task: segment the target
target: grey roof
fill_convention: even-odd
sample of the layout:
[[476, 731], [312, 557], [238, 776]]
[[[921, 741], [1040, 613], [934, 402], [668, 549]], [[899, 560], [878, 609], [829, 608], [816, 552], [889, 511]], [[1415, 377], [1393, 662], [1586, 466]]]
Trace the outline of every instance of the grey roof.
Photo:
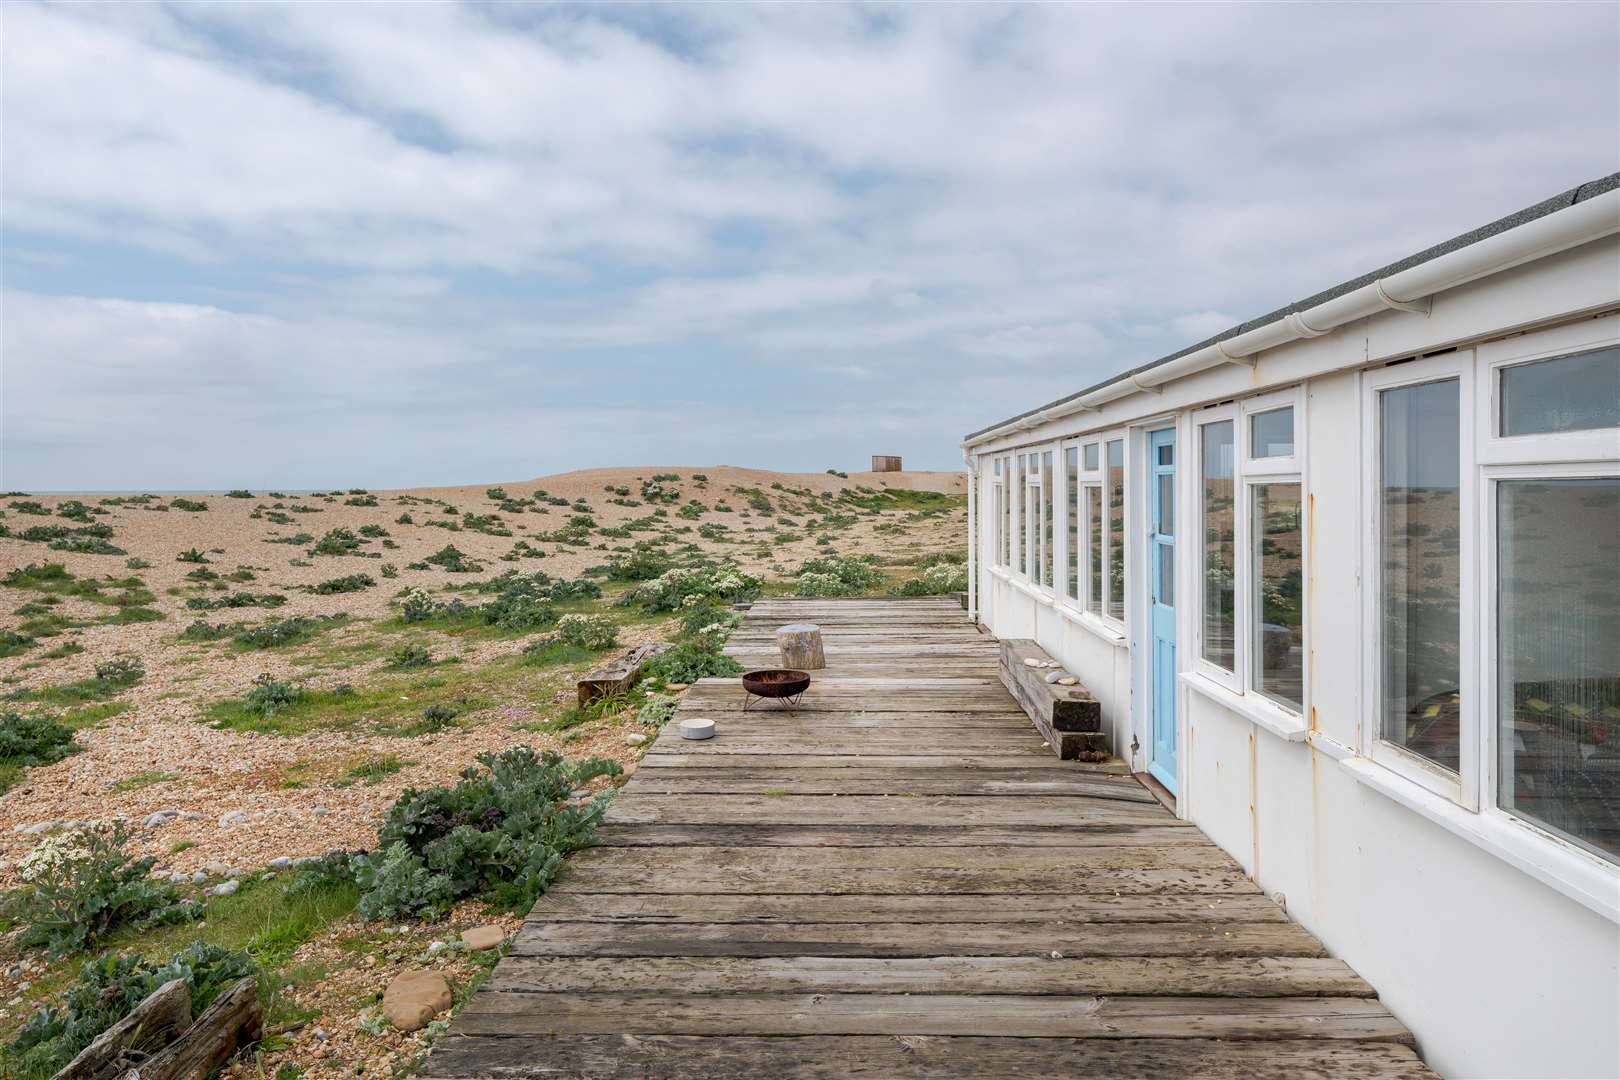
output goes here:
[[965, 435], [964, 442], [1010, 423], [1066, 403], [1127, 377], [1141, 373], [1212, 345], [1276, 321], [1292, 313], [1307, 310], [1335, 297], [1348, 293], [1395, 273], [1417, 266], [1495, 235], [1620, 187], [1620, 171], [1590, 181], [1407, 257], [1230, 328], [1207, 339], [1145, 364], [1110, 376], [1101, 382]]

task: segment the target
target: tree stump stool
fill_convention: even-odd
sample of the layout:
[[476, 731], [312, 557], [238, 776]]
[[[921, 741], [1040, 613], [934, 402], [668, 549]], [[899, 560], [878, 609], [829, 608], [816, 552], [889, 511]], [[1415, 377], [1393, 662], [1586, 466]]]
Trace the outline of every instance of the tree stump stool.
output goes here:
[[814, 624], [803, 623], [783, 625], [777, 629], [776, 635], [784, 667], [797, 670], [812, 670], [825, 668], [825, 661], [820, 627]]

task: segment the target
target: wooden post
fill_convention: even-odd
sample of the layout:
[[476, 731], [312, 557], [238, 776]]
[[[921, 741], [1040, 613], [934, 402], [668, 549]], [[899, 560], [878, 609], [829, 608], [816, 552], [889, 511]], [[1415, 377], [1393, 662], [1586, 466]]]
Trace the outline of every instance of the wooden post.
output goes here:
[[814, 624], [803, 623], [783, 625], [777, 629], [776, 635], [784, 667], [796, 670], [812, 670], [825, 668], [825, 661], [820, 627]]

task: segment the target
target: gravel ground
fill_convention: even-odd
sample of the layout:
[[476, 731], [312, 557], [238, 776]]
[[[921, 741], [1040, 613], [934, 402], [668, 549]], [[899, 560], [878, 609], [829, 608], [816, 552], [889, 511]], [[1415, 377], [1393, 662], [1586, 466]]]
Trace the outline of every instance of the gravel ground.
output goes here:
[[[66, 553], [11, 538], [0, 538], [0, 575], [33, 562], [61, 562], [79, 578], [140, 576], [164, 621], [76, 628], [0, 662], [0, 695], [89, 678], [97, 664], [116, 656], [139, 656], [147, 672], [137, 685], [114, 696], [126, 710], [76, 732], [82, 751], [53, 766], [31, 769], [0, 801], [0, 887], [14, 884], [14, 866], [38, 838], [28, 831], [47, 822], [126, 819], [137, 826], [130, 848], [158, 858], [161, 872], [189, 872], [214, 863], [254, 870], [274, 859], [373, 846], [380, 818], [404, 788], [449, 783], [482, 752], [525, 743], [575, 756], [610, 755], [632, 772], [642, 751], [625, 742], [632, 729], [601, 721], [565, 745], [552, 735], [520, 729], [574, 697], [568, 673], [515, 688], [493, 679], [479, 693], [485, 703], [439, 734], [406, 738], [347, 728], [287, 736], [219, 730], [201, 721], [208, 704], [241, 695], [261, 673], [322, 688], [344, 681], [364, 688], [378, 672], [376, 621], [392, 617], [391, 600], [405, 587], [420, 585], [436, 592], [514, 568], [570, 579], [611, 554], [599, 536], [588, 549], [529, 539], [546, 557], [501, 562], [518, 540], [561, 527], [574, 510], [548, 505], [549, 514], [502, 512], [480, 486], [372, 492], [379, 506], [358, 507], [311, 497], [237, 499], [207, 494], [204, 512], [108, 506], [114, 544], [152, 565], [129, 571], [125, 557]], [[722, 521], [743, 543], [710, 542], [693, 532], [676, 537], [765, 577], [780, 577], [823, 549], [807, 539], [784, 543], [742, 531], [788, 519], [803, 523], [802, 500], [771, 485], [834, 492], [857, 486], [963, 493], [959, 473], [787, 474], [723, 467], [588, 470], [500, 486], [515, 500], [537, 492], [590, 503], [601, 527], [651, 514], [651, 506], [614, 506], [605, 487], [624, 487], [639, 501], [641, 480], [675, 472], [682, 502], [696, 498], [711, 508], [696, 521], [668, 516], [680, 528]], [[356, 1027], [383, 986], [431, 943], [462, 927], [493, 921], [475, 905], [462, 905], [447, 924], [412, 925], [358, 966], [338, 943], [382, 931], [350, 921], [303, 947], [293, 961], [330, 962], [334, 973], [296, 992], [321, 1011], [320, 1020], [292, 1034], [294, 1047], [265, 1060], [262, 1076], [274, 1075], [276, 1060], [310, 1067], [304, 1077], [375, 1075], [408, 1062], [426, 1046], [421, 1035], [371, 1034]], [[909, 556], [960, 548], [965, 509], [912, 521], [895, 511], [837, 529], [836, 551]], [[198, 617], [214, 623], [341, 613], [350, 620], [302, 646], [246, 652], [180, 641], [177, 634]], [[202, 549], [217, 574], [250, 567], [256, 579], [229, 588], [287, 596], [281, 607], [191, 611], [186, 597], [213, 594], [186, 577], [197, 565], [175, 560], [187, 548]], [[362, 549], [382, 558], [308, 556], [306, 545], [267, 544], [269, 537], [381, 525], [398, 548], [385, 550], [379, 537]], [[463, 675], [521, 652], [523, 640], [439, 636], [432, 638], [435, 658], [457, 657]], [[424, 525], [453, 515], [425, 499], [448, 501], [459, 512], [498, 515], [515, 534], [507, 538]], [[25, 990], [31, 973], [12, 965], [0, 974], [0, 1023], [8, 1025], [34, 1005]], [[478, 575], [406, 568], [450, 543], [485, 566]], [[408, 764], [374, 783], [333, 784], [351, 764], [392, 754]], [[0, 586], [0, 628], [15, 629], [26, 619], [14, 609], [41, 598], [38, 592]], [[378, 579], [377, 588], [320, 596], [302, 587], [360, 572]], [[71, 597], [52, 610], [77, 619], [104, 619], [113, 608]], [[620, 649], [668, 636], [668, 623], [625, 626]], [[317, 507], [280, 526], [253, 512], [277, 503]], [[475, 961], [450, 953], [435, 959], [455, 982], [481, 970]], [[15, 532], [39, 524], [79, 524], [7, 509], [2, 521]], [[739, 487], [758, 489], [779, 506], [777, 519], [753, 512]], [[84, 652], [47, 661], [40, 654], [70, 639]], [[142, 820], [163, 810], [177, 813], [162, 825], [147, 827]], [[70, 497], [33, 496], [53, 511]], [[398, 567], [397, 579], [381, 579], [384, 562]], [[647, 533], [607, 543], [626, 548]], [[408, 511], [415, 524], [396, 523]]]

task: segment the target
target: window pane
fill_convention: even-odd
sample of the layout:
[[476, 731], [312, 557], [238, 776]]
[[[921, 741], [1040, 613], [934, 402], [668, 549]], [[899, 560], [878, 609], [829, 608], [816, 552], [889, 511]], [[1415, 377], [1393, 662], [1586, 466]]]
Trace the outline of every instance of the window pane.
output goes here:
[[1498, 487], [1498, 700], [1499, 804], [1504, 808], [1620, 861], [1620, 479], [1503, 480]]
[[1291, 456], [1294, 452], [1293, 411], [1292, 406], [1251, 415], [1250, 420], [1250, 446], [1249, 457], [1254, 458], [1281, 457]]
[[1054, 498], [1053, 453], [1047, 450], [1041, 456], [1041, 549], [1040, 584], [1050, 586], [1054, 584]]
[[1019, 547], [1018, 566], [1019, 572], [1027, 575], [1029, 568], [1029, 546], [1027, 541], [1026, 522], [1028, 495], [1025, 481], [1027, 464], [1027, 454], [1018, 454], [1017, 459], [1016, 477], [1017, 481], [1015, 494], [1016, 500], [1016, 510], [1015, 514], [1016, 528], [1015, 533]]
[[1254, 686], [1260, 693], [1298, 712], [1302, 707], [1303, 681], [1303, 605], [1301, 484], [1296, 482], [1255, 485], [1253, 489], [1253, 516], [1254, 556], [1253, 567], [1255, 626], [1252, 645]]
[[1107, 609], [1110, 616], [1123, 620], [1125, 612], [1124, 588], [1125, 584], [1125, 534], [1124, 515], [1125, 489], [1124, 440], [1114, 440], [1107, 443], [1108, 468], [1107, 472], [1109, 513], [1109, 537], [1108, 544], [1109, 576]]
[[1382, 738], [1455, 771], [1459, 763], [1460, 692], [1459, 659], [1460, 618], [1459, 599], [1460, 546], [1458, 382], [1452, 379], [1385, 391], [1380, 394], [1382, 693], [1380, 728]]
[[1100, 468], [1099, 453], [1099, 443], [1085, 444], [1084, 451], [1084, 468], [1089, 472], [1095, 472]]
[[1174, 497], [1174, 476], [1170, 474], [1160, 474], [1156, 477], [1159, 502], [1159, 532], [1164, 535], [1173, 535], [1175, 502]]
[[1079, 522], [1079, 505], [1078, 472], [1079, 448], [1070, 446], [1064, 450], [1066, 483], [1065, 487], [1066, 493], [1067, 592], [1070, 597], [1076, 600], [1080, 599]]
[[1005, 488], [997, 484], [993, 489], [993, 502], [992, 511], [994, 522], [994, 564], [1000, 566], [1006, 565], [1006, 521], [1004, 505], [1005, 499]]
[[1620, 346], [1600, 350], [1544, 360], [1502, 369], [1500, 378], [1501, 434], [1507, 436], [1620, 427]]
[[1202, 653], [1204, 659], [1226, 670], [1234, 670], [1235, 620], [1234, 426], [1232, 420], [1202, 426], [1201, 468], [1202, 484], [1201, 509], [1204, 535], [1202, 575], [1204, 580]]
[[1102, 489], [1097, 485], [1089, 485], [1086, 490], [1087, 499], [1089, 590], [1086, 609], [1100, 615], [1103, 609], [1103, 569], [1104, 563]]

